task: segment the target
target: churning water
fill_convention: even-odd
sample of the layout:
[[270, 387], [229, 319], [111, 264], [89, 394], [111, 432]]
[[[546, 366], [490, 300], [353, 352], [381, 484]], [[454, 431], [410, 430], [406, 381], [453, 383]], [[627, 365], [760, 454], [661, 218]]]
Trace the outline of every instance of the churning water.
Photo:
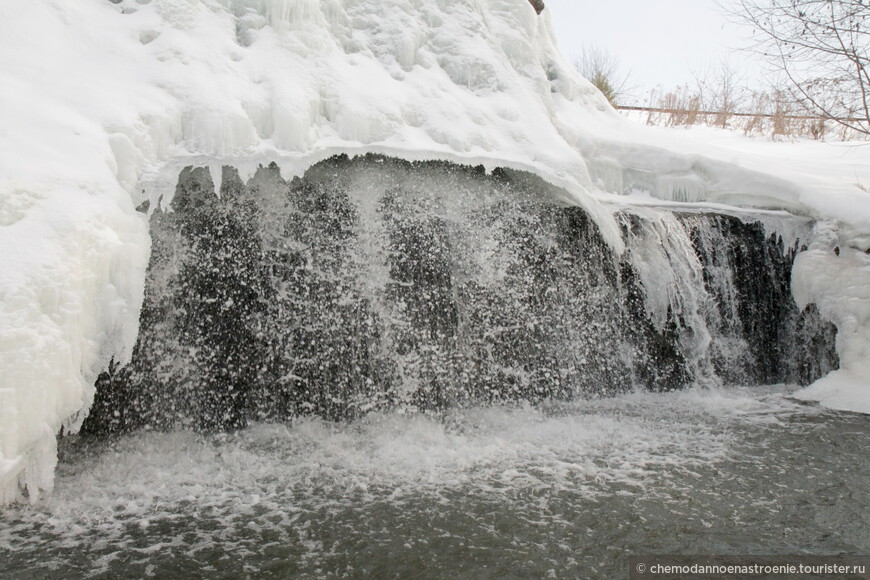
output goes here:
[[870, 461], [870, 417], [828, 411], [790, 401], [786, 387], [627, 394], [616, 398], [550, 405], [477, 408], [430, 414], [376, 414], [340, 424], [309, 417], [284, 424], [259, 424], [231, 434], [209, 435], [186, 432], [129, 434], [116, 438], [69, 438], [63, 442], [55, 494], [37, 505], [4, 507], [0, 524], [0, 578], [143, 577], [174, 578], [610, 578], [627, 576], [627, 555], [641, 553], [867, 553], [870, 549]]

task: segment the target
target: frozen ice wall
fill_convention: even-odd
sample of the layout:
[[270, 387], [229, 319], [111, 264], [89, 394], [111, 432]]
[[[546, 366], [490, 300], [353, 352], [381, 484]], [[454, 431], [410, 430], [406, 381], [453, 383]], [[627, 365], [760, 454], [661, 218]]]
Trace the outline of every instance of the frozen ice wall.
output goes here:
[[794, 268], [793, 293], [799, 305], [815, 303], [824, 317], [838, 326], [837, 349], [840, 355], [842, 368], [823, 378], [798, 394], [801, 399], [820, 401], [832, 408], [870, 413], [870, 387], [867, 382], [870, 375], [870, 338], [867, 333], [870, 328], [870, 237], [851, 231], [838, 231], [823, 222], [817, 226], [815, 241], [808, 251], [799, 256]]
[[[88, 47], [78, 37], [96, 34], [92, 29], [72, 33], [73, 21], [60, 3], [5, 2], [0, 8], [0, 165], [0, 503], [17, 496], [19, 484], [28, 489], [32, 500], [52, 485], [56, 433], [62, 428], [76, 430], [94, 395], [93, 381], [112, 356], [126, 359], [135, 339], [149, 244], [146, 222], [134, 212], [129, 193], [123, 188], [114, 138], [96, 113], [111, 115], [112, 103], [88, 99], [96, 92], [95, 73], [102, 68], [94, 59], [95, 41]], [[121, 80], [106, 75], [107, 86]]]

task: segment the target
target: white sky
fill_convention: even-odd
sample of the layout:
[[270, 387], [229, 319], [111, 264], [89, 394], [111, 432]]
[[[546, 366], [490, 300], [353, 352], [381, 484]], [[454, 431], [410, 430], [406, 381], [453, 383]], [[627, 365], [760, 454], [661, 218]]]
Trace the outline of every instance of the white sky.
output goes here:
[[716, 4], [715, 0], [545, 0], [563, 54], [569, 59], [582, 52], [584, 46], [590, 44], [605, 50], [617, 58], [623, 73], [628, 73], [630, 85], [637, 85], [634, 98], [642, 100], [645, 93], [659, 85], [666, 89], [693, 82], [693, 72], [700, 72], [725, 60], [746, 77], [747, 85], [759, 74], [758, 67], [749, 56], [737, 49], [744, 45], [746, 30], [728, 21]]

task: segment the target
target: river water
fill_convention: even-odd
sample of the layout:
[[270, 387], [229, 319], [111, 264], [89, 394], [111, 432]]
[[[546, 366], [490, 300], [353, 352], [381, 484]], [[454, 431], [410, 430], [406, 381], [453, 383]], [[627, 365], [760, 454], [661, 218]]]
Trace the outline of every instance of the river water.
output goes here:
[[626, 578], [628, 555], [650, 553], [711, 554], [870, 554], [870, 416], [827, 411], [790, 400], [787, 386], [761, 389], [693, 390], [667, 394], [643, 394], [549, 406], [476, 408], [435, 415], [388, 413], [346, 424], [305, 418], [286, 425], [258, 425], [233, 434], [141, 433], [112, 439], [72, 437], [62, 441], [55, 493], [34, 506], [2, 507], [0, 526], [0, 578], [501, 578]]

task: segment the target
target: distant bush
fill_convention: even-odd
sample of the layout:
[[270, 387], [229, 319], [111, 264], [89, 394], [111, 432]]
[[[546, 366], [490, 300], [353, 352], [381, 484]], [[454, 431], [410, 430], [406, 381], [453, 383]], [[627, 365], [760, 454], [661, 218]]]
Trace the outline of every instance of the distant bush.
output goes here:
[[826, 118], [805, 107], [802, 101], [793, 97], [793, 92], [785, 88], [772, 87], [766, 90], [752, 90], [737, 81], [738, 76], [726, 63], [702, 75], [695, 75], [694, 85], [682, 85], [668, 91], [658, 88], [648, 93], [645, 106], [618, 106], [621, 110], [637, 111], [645, 116], [645, 122], [650, 125], [667, 126], [687, 126], [698, 125], [713, 126], [742, 132], [746, 135], [767, 136], [774, 139], [804, 137], [820, 140], [830, 137], [841, 140], [867, 139], [868, 135], [837, 119]]
[[574, 57], [573, 62], [575, 69], [595, 86], [614, 107], [626, 96], [629, 89], [628, 83], [629, 75], [621, 72], [619, 62], [612, 54], [601, 48], [591, 45], [584, 48], [580, 54]]

